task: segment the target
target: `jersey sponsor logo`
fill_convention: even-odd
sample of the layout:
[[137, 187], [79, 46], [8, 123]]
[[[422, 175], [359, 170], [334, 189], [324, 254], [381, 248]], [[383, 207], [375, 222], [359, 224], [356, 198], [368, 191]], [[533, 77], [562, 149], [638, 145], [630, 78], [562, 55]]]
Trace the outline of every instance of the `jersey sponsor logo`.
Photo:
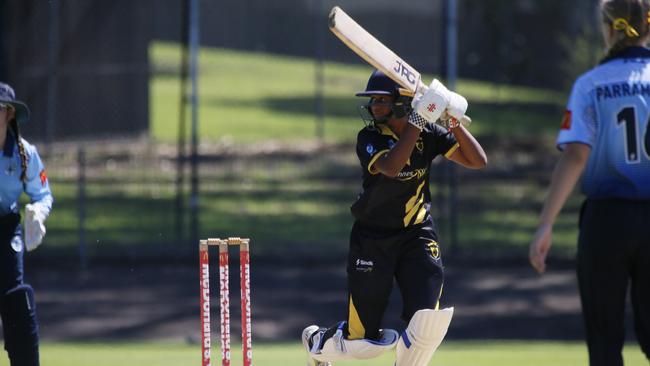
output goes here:
[[569, 110], [565, 110], [563, 118], [561, 125], [561, 129], [564, 130], [569, 130], [571, 126], [572, 116], [572, 112]]
[[625, 82], [621, 83], [616, 83], [607, 85], [597, 86], [596, 91], [597, 100], [627, 97], [632, 96], [641, 95], [645, 96], [650, 97], [650, 84], [644, 83], [631, 83], [633, 84]]
[[366, 147], [366, 151], [368, 154], [372, 156], [376, 151], [376, 148], [370, 143], [368, 143]]
[[404, 181], [416, 178], [417, 179], [419, 179], [423, 177], [427, 172], [427, 168], [419, 168], [421, 169], [417, 169], [409, 171], [402, 171], [397, 175], [396, 179], [398, 179]]

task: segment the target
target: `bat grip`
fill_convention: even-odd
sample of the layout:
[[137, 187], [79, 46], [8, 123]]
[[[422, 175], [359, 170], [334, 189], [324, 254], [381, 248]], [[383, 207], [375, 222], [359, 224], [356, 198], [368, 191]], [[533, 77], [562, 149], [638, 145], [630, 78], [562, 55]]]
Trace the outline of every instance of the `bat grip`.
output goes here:
[[461, 118], [460, 122], [464, 127], [468, 127], [471, 124], [472, 120], [469, 116], [465, 115]]

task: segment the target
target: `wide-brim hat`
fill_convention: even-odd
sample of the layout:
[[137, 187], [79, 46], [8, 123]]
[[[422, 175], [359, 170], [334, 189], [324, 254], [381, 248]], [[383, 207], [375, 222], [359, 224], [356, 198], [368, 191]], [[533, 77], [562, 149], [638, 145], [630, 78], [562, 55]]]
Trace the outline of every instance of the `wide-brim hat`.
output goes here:
[[15, 112], [15, 117], [18, 123], [28, 122], [30, 113], [29, 109], [25, 103], [20, 101], [16, 100], [14, 90], [8, 84], [0, 82], [0, 104], [6, 104], [10, 105], [14, 108]]

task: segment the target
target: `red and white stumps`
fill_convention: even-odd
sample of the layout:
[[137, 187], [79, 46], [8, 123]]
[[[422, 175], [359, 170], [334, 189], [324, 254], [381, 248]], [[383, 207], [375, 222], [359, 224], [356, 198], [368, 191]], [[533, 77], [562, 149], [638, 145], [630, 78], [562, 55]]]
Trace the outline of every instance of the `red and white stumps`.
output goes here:
[[252, 335], [250, 289], [250, 264], [249, 239], [243, 238], [212, 239], [201, 240], [199, 245], [200, 267], [200, 301], [202, 366], [211, 366], [211, 340], [210, 307], [209, 260], [208, 247], [213, 246], [219, 246], [219, 252], [220, 327], [222, 366], [230, 366], [231, 362], [230, 337], [230, 312], [229, 301], [230, 297], [229, 280], [229, 246], [239, 246], [240, 252], [240, 290], [243, 366], [252, 366]]
[[210, 305], [209, 265], [209, 258], [207, 240], [201, 240], [199, 248], [200, 266], [200, 307], [201, 351], [202, 366], [210, 366], [211, 352]]
[[247, 240], [245, 243], [240, 244], [240, 278], [241, 300], [242, 339], [243, 366], [252, 366], [252, 339], [251, 316], [250, 293], [250, 267], [249, 244]]

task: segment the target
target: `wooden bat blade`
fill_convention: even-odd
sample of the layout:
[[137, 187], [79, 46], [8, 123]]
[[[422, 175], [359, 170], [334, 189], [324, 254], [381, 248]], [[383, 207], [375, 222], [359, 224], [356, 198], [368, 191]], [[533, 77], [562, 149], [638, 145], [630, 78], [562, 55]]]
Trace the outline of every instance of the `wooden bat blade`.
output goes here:
[[336, 6], [331, 11], [329, 15], [329, 28], [336, 36], [352, 50], [360, 56], [367, 62], [388, 76], [407, 90], [415, 93], [422, 83], [420, 73], [399, 57], [392, 51], [373, 36], [351, 18], [340, 7]]

